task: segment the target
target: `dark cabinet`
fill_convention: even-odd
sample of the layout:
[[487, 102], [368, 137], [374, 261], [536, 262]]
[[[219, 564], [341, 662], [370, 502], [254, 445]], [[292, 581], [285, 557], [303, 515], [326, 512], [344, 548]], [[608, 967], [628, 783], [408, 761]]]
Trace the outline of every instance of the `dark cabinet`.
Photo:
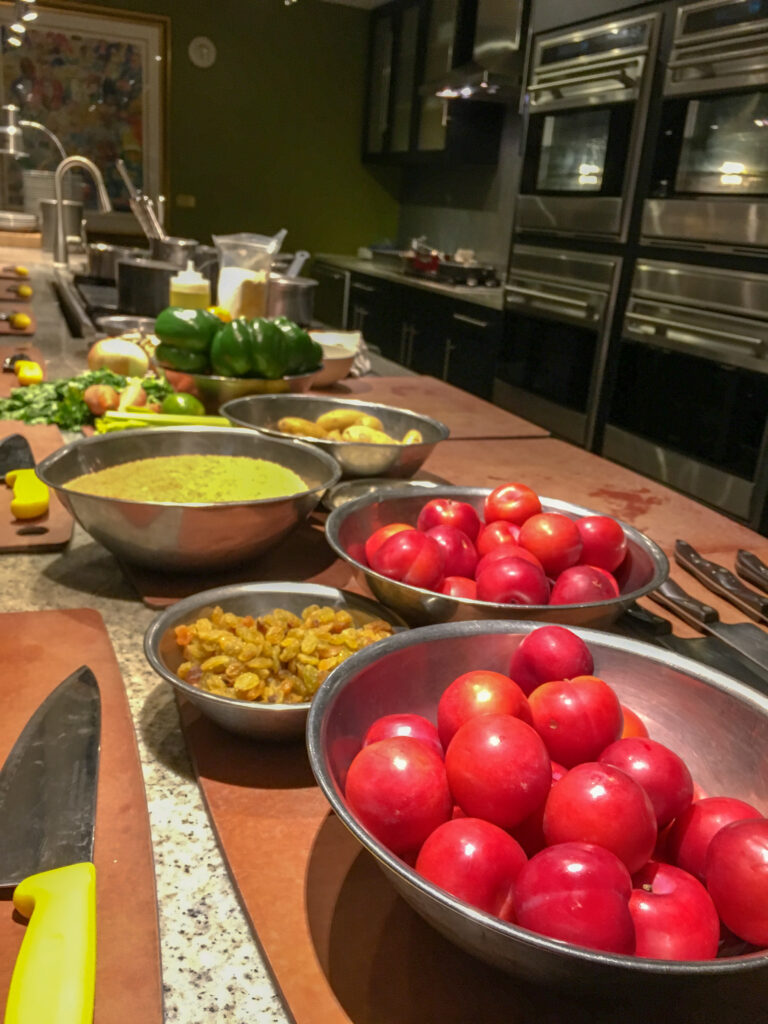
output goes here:
[[397, 340], [399, 328], [399, 318], [397, 308], [398, 286], [385, 280], [354, 273], [350, 279], [347, 324], [347, 329], [360, 331], [368, 345], [374, 346], [387, 358], [398, 361], [399, 351]]
[[396, 0], [373, 10], [371, 17], [367, 94], [363, 136], [363, 159], [369, 162], [412, 163], [459, 161], [469, 163], [496, 163], [505, 109], [500, 103], [443, 99], [433, 95], [422, 95], [422, 85], [442, 76], [452, 68], [467, 61], [472, 53], [470, 17], [473, 0]]

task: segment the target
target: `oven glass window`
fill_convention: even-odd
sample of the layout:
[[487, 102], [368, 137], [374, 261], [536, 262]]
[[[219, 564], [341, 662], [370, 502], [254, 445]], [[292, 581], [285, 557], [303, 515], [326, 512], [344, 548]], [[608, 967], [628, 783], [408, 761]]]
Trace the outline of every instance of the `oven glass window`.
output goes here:
[[507, 321], [504, 346], [497, 366], [496, 375], [499, 379], [567, 408], [583, 413], [587, 409], [592, 370], [597, 343], [597, 336], [594, 330], [557, 321], [552, 321], [525, 316], [511, 315]]
[[[615, 425], [654, 443], [748, 480], [754, 479], [768, 410], [768, 375], [757, 373], [645, 344], [626, 340], [621, 345], [617, 378], [608, 420]], [[630, 394], [653, 396], [647, 402], [630, 402], [624, 397]]]
[[565, 113], [545, 116], [543, 120], [542, 138], [536, 183], [536, 189], [557, 192], [600, 192], [603, 186], [610, 125], [610, 110], [603, 109]]
[[681, 149], [675, 182], [675, 191], [685, 193], [732, 194], [768, 194], [768, 92], [755, 92], [746, 94], [714, 96], [688, 101]]

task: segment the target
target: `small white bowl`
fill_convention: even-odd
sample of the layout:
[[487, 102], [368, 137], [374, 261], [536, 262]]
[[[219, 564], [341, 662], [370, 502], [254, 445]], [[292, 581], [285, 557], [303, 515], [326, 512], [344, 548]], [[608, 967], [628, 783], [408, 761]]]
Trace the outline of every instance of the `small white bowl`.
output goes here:
[[323, 366], [312, 381], [312, 388], [320, 388], [327, 387], [341, 380], [349, 374], [360, 346], [362, 338], [360, 332], [324, 331], [309, 331], [313, 339], [323, 347]]

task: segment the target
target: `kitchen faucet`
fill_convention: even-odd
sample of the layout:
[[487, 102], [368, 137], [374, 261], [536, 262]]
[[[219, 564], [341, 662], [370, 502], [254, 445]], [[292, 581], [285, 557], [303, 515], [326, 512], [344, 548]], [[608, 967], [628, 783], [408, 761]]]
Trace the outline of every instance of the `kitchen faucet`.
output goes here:
[[55, 265], [68, 266], [67, 238], [65, 233], [63, 211], [63, 180], [66, 173], [71, 167], [80, 167], [89, 172], [96, 186], [100, 212], [112, 212], [112, 205], [101, 174], [97, 166], [88, 158], [77, 155], [67, 157], [60, 162], [55, 172], [54, 183], [57, 208], [56, 213], [56, 234], [53, 257]]

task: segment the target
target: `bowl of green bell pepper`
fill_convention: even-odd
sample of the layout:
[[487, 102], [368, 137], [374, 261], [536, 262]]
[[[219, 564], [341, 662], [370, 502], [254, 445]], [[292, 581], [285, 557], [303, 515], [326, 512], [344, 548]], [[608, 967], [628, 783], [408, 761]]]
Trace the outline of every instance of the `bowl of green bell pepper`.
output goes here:
[[159, 341], [155, 354], [156, 361], [174, 388], [195, 395], [202, 401], [207, 413], [215, 414], [224, 403], [247, 395], [299, 393], [307, 391], [322, 368], [323, 349], [306, 331], [284, 317], [247, 319], [239, 318], [226, 323], [210, 311], [169, 307], [158, 315], [155, 325], [155, 334]]

